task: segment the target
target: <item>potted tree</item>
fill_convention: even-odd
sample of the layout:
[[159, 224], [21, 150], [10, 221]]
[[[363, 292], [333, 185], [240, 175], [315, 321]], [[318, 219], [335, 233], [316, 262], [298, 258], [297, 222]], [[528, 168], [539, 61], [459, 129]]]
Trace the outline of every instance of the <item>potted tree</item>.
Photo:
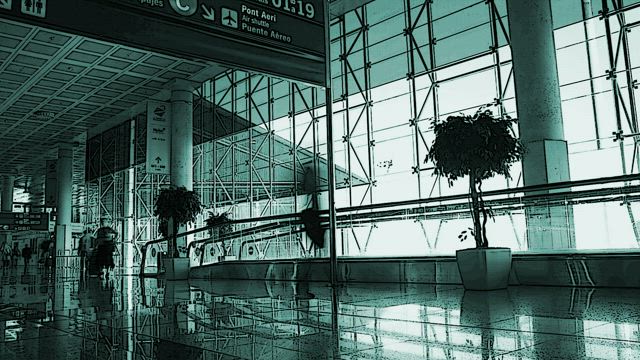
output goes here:
[[[232, 221], [227, 212], [216, 214], [212, 212], [209, 216], [210, 217], [206, 220], [206, 224], [209, 229], [209, 234], [212, 238], [219, 238], [225, 236], [233, 231], [233, 226], [230, 222]], [[224, 240], [222, 242], [222, 248], [223, 254], [222, 259], [218, 259], [219, 262], [223, 260], [228, 256], [227, 251]]]
[[511, 250], [507, 248], [489, 248], [486, 230], [487, 221], [492, 212], [484, 204], [482, 188], [482, 182], [498, 174], [510, 178], [510, 165], [522, 158], [524, 148], [514, 134], [512, 125], [517, 121], [507, 116], [497, 117], [489, 110], [482, 107], [472, 116], [465, 115], [451, 116], [442, 122], [434, 121], [435, 139], [427, 156], [434, 164], [434, 173], [447, 179], [450, 186], [459, 178], [467, 176], [469, 180], [470, 209], [474, 226], [464, 231], [459, 235], [459, 239], [464, 240], [470, 235], [475, 241], [476, 248], [471, 249], [457, 250], [456, 255], [459, 271], [465, 288], [471, 290], [490, 290], [507, 288], [511, 264]]
[[186, 256], [181, 258], [176, 236], [180, 227], [195, 222], [197, 215], [202, 211], [202, 205], [198, 196], [194, 191], [190, 191], [183, 187], [169, 186], [171, 187], [161, 190], [156, 200], [154, 208], [154, 215], [158, 217], [159, 221], [159, 231], [163, 237], [168, 238], [168, 244], [167, 249], [168, 259], [164, 259], [165, 271], [165, 275], [167, 279], [188, 279], [189, 260]]

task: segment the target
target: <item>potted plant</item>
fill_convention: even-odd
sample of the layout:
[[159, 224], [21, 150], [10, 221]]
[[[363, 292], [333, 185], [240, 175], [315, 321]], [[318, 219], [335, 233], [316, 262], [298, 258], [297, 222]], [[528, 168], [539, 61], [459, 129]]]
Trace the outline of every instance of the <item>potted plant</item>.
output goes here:
[[[231, 218], [227, 212], [216, 214], [212, 212], [209, 216], [210, 217], [206, 220], [206, 224], [209, 229], [209, 235], [213, 238], [219, 238], [225, 236], [233, 231], [233, 226], [231, 223]], [[218, 259], [218, 261], [224, 260], [227, 255], [227, 251], [224, 240], [222, 242], [223, 259]]]
[[517, 121], [507, 116], [495, 117], [489, 109], [481, 108], [473, 116], [463, 115], [449, 117], [443, 122], [434, 121], [435, 139], [426, 159], [433, 161], [435, 174], [447, 178], [450, 187], [456, 179], [467, 176], [469, 180], [470, 209], [474, 227], [464, 231], [459, 235], [459, 239], [464, 240], [470, 235], [475, 241], [476, 247], [472, 249], [458, 250], [456, 254], [459, 271], [465, 288], [471, 290], [493, 290], [507, 287], [511, 264], [511, 250], [507, 248], [489, 248], [486, 230], [487, 221], [492, 212], [486, 207], [483, 199], [482, 182], [498, 174], [510, 178], [510, 165], [522, 158], [524, 148], [514, 134], [512, 125]]
[[154, 208], [154, 215], [158, 217], [159, 221], [159, 231], [163, 237], [168, 239], [167, 255], [169, 253], [169, 259], [165, 259], [165, 276], [169, 279], [186, 279], [188, 275], [189, 260], [187, 257], [181, 258], [177, 243], [177, 239], [178, 229], [182, 226], [196, 222], [196, 216], [202, 211], [202, 205], [198, 196], [194, 191], [190, 191], [183, 187], [169, 186], [171, 187], [161, 190], [156, 200]]

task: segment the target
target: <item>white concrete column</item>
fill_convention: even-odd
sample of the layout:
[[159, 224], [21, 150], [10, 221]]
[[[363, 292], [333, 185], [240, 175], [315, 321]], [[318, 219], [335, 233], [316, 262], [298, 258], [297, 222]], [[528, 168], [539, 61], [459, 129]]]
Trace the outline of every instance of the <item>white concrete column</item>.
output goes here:
[[557, 67], [550, 0], [508, 0], [508, 13], [518, 115], [520, 134], [520, 138], [527, 151], [522, 162], [524, 185], [535, 185], [570, 180], [567, 149], [564, 133]]
[[170, 181], [171, 185], [178, 186], [183, 186], [188, 190], [193, 190], [193, 93], [194, 86], [191, 82], [178, 80], [172, 83], [171, 92], [171, 152]]
[[[72, 145], [67, 143], [62, 143], [58, 145], [57, 174], [57, 196], [56, 219], [56, 255], [70, 255], [65, 253], [65, 250], [71, 250], [73, 246], [73, 240], [71, 236], [72, 204], [72, 198], [73, 172], [72, 174], [73, 152]], [[60, 264], [57, 261], [57, 266]]]
[[[520, 137], [526, 151], [522, 161], [524, 185], [528, 186], [567, 181], [570, 181], [568, 150], [564, 133], [559, 85], [550, 0], [507, 0], [510, 38], [514, 70], [515, 87]], [[575, 247], [572, 208], [563, 206], [549, 206], [542, 204], [526, 207], [528, 249], [554, 249]]]
[[[174, 80], [171, 85], [171, 153], [170, 176], [170, 184], [179, 187], [185, 187], [188, 191], [193, 191], [193, 90], [197, 84], [184, 80]], [[183, 237], [176, 240], [179, 247], [186, 247], [187, 243], [189, 239]], [[184, 232], [188, 230], [187, 226], [182, 226], [178, 228], [178, 233]], [[169, 249], [169, 254], [173, 253], [172, 249]]]
[[13, 212], [13, 203], [14, 189], [15, 175], [3, 175], [2, 191], [0, 201], [0, 207], [3, 212]]

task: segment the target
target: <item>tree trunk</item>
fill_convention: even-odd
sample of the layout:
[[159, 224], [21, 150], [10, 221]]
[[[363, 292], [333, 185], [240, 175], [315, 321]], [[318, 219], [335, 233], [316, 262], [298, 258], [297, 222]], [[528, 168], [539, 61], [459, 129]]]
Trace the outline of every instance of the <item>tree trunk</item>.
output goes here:
[[168, 243], [167, 244], [167, 255], [171, 257], [171, 258], [175, 258], [179, 257], [179, 253], [177, 247], [177, 240], [176, 236], [178, 232], [178, 225], [174, 222], [173, 218], [169, 218], [167, 226], [168, 237], [167, 238]]
[[483, 240], [482, 228], [480, 220], [480, 208], [478, 192], [476, 186], [476, 181], [475, 177], [470, 175], [469, 179], [470, 181], [470, 191], [472, 203], [471, 204], [471, 209], [473, 221], [474, 229], [474, 237], [476, 244], [477, 248], [483, 247]]
[[178, 251], [177, 244], [177, 239], [178, 229], [179, 229], [178, 225], [174, 220], [173, 225], [173, 236], [172, 240], [174, 248], [174, 252], [173, 257], [175, 258], [179, 258], [180, 256], [179, 249]]
[[488, 219], [488, 213], [486, 208], [485, 207], [482, 190], [481, 186], [483, 185], [480, 182], [478, 185], [480, 209], [483, 216], [482, 225], [481, 224], [482, 232], [482, 246], [480, 246], [485, 248], [489, 246], [486, 231], [486, 227]]

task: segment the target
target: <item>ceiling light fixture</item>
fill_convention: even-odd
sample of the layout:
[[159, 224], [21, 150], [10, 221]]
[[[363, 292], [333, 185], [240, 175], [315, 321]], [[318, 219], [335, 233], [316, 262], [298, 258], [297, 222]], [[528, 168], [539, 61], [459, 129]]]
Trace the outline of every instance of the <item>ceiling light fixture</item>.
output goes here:
[[37, 120], [46, 121], [53, 119], [55, 115], [55, 113], [50, 111], [37, 111], [33, 113], [32, 117]]

